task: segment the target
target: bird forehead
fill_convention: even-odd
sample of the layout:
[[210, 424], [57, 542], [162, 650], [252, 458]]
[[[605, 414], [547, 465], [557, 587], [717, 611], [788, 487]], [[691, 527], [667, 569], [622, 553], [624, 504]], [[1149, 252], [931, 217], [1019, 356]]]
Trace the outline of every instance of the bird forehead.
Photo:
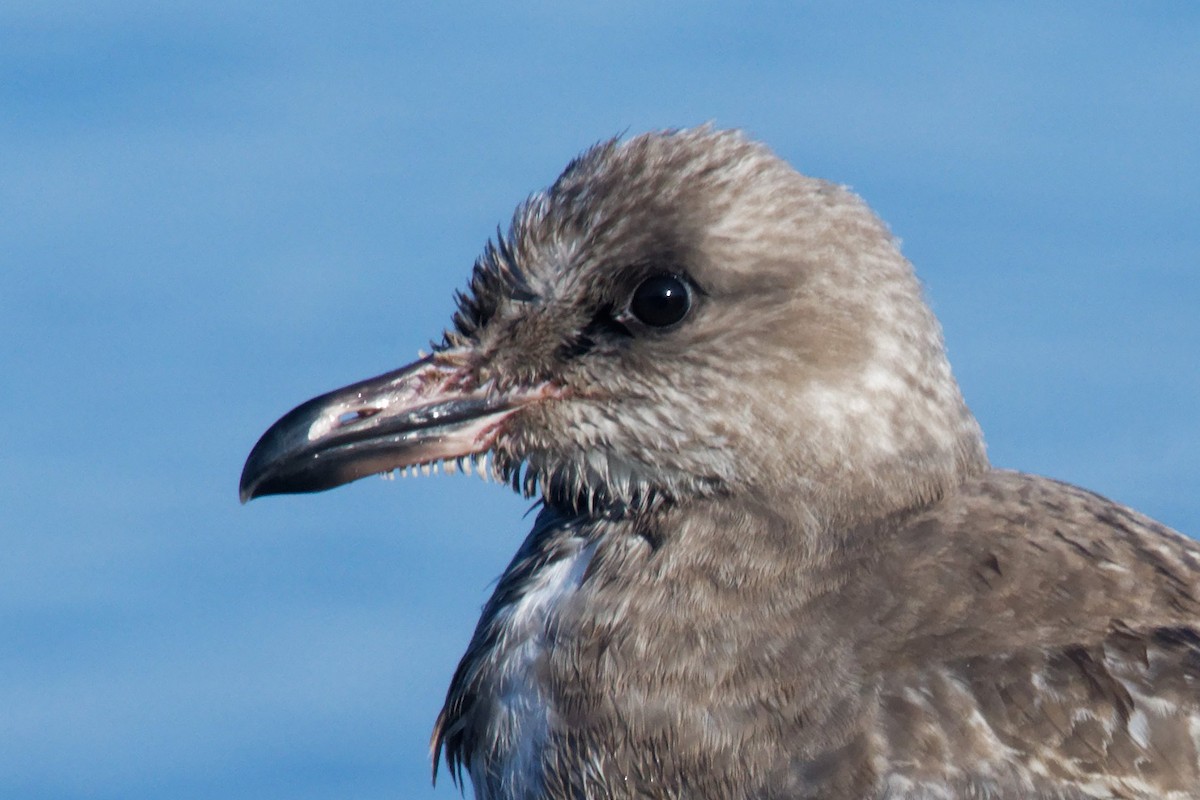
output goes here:
[[628, 277], [631, 268], [646, 267], [686, 272], [701, 283], [728, 290], [747, 290], [765, 274], [781, 285], [802, 279], [805, 271], [797, 270], [796, 257], [817, 248], [838, 226], [839, 217], [860, 218], [865, 213], [851, 193], [831, 184], [803, 176], [763, 146], [746, 140], [741, 134], [702, 129], [643, 135], [621, 143], [610, 141], [596, 146], [572, 162], [549, 189], [533, 196], [515, 213], [508, 244], [537, 295], [547, 300], [593, 295]]
[[800, 175], [758, 143], [747, 142], [740, 134], [702, 128], [688, 131], [642, 135], [620, 144], [610, 141], [597, 146], [570, 164], [556, 182], [533, 204], [553, 227], [573, 228], [591, 234], [614, 230], [629, 236], [635, 233], [668, 229], [690, 220], [699, 228], [712, 221], [708, 216], [746, 197], [784, 187]]

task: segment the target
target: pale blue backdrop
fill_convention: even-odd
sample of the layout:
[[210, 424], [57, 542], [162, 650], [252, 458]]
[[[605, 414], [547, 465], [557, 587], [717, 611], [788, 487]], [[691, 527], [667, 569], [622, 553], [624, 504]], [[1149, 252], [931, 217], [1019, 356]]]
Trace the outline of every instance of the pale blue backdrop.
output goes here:
[[615, 133], [712, 121], [760, 136], [805, 172], [853, 185], [890, 223], [927, 284], [966, 394], [985, 427], [995, 462], [1069, 479], [1128, 502], [1184, 531], [1200, 532], [1200, 15], [1195, 3], [707, 3], [506, 4], [57, 2], [8, 0], [0, 10], [0, 798], [409, 798], [454, 796], [449, 783], [430, 789], [426, 741], [445, 686], [493, 580], [523, 536], [527, 502], [470, 478], [362, 482], [329, 494], [236, 503], [241, 462], [262, 429], [300, 399], [403, 363], [439, 334], [479, 247], [521, 198], [548, 183], [579, 149]]

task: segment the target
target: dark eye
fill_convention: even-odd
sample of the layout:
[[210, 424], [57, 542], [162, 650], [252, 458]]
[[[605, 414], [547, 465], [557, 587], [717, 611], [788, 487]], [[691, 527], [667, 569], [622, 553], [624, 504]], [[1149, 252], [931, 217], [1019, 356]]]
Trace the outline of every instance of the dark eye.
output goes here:
[[630, 313], [639, 321], [648, 326], [655, 327], [666, 327], [676, 324], [686, 317], [691, 307], [691, 299], [689, 286], [685, 281], [675, 275], [658, 275], [646, 279], [635, 289], [629, 307]]

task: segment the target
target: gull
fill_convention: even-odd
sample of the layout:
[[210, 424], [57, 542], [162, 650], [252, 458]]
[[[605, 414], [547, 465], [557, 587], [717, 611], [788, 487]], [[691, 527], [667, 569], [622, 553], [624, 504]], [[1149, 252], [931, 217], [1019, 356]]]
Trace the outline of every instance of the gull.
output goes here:
[[440, 345], [413, 364], [307, 401], [274, 423], [253, 448], [241, 478], [241, 498], [329, 489], [367, 475], [443, 463], [479, 469], [541, 501], [534, 527], [499, 580], [454, 676], [432, 738], [434, 773], [443, 758], [458, 785], [468, 777], [479, 800], [554, 798], [824, 798], [1200, 798], [1200, 549], [1189, 539], [1118, 503], [1065, 483], [990, 466], [980, 430], [951, 373], [940, 330], [913, 271], [886, 227], [850, 189], [802, 175], [744, 134], [703, 127], [604, 142], [572, 161], [553, 185], [518, 207], [509, 230], [486, 246]]

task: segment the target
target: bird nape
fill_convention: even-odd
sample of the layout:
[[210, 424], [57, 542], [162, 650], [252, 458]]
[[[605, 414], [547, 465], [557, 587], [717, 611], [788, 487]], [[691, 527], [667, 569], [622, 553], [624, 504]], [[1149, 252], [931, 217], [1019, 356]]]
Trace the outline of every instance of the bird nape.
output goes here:
[[1200, 549], [1188, 539], [1123, 506], [1064, 483], [989, 467], [980, 432], [948, 367], [940, 329], [889, 230], [844, 187], [802, 176], [758, 143], [707, 127], [604, 142], [574, 160], [552, 186], [518, 208], [509, 231], [485, 249], [439, 348], [411, 365], [306, 402], [275, 423], [252, 450], [241, 478], [241, 498], [327, 489], [376, 472], [490, 456], [487, 470], [543, 503], [533, 529], [500, 579], [453, 678], [433, 735], [434, 770], [443, 756], [456, 783], [466, 771], [478, 798], [1200, 798]]

